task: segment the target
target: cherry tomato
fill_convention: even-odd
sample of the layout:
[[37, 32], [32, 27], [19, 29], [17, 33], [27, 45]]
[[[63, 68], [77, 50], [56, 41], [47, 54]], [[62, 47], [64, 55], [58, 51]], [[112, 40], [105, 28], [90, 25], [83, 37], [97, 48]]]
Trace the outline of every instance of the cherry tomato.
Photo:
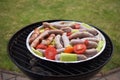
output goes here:
[[69, 32], [68, 31], [67, 36], [69, 36], [73, 33], [71, 32]]
[[74, 45], [74, 52], [78, 54], [83, 54], [84, 53], [86, 49], [86, 45], [84, 44], [76, 44], [78, 45]]
[[46, 45], [40, 44], [36, 46], [36, 49], [46, 49], [48, 47]]
[[55, 60], [55, 57], [57, 53], [57, 50], [53, 47], [48, 47], [45, 51], [45, 57], [48, 59]]
[[75, 24], [74, 28], [76, 29], [80, 29], [80, 24]]
[[84, 44], [87, 46], [89, 44], [88, 40], [85, 40]]

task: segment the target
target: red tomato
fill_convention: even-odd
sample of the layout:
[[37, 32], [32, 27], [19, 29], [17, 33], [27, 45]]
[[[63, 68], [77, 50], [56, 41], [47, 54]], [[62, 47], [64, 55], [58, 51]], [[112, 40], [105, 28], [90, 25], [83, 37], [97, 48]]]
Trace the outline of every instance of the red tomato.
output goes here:
[[68, 31], [67, 36], [69, 36], [73, 33], [71, 32], [69, 32]]
[[46, 49], [48, 47], [46, 45], [40, 44], [36, 46], [36, 49]]
[[74, 28], [76, 29], [80, 29], [80, 24], [75, 24]]
[[83, 54], [84, 53], [86, 49], [86, 45], [84, 44], [76, 44], [78, 45], [74, 45], [74, 52], [78, 54]]
[[85, 40], [84, 44], [87, 46], [89, 44], [88, 40]]
[[48, 59], [54, 60], [57, 53], [57, 50], [53, 47], [48, 47], [45, 51], [45, 57]]

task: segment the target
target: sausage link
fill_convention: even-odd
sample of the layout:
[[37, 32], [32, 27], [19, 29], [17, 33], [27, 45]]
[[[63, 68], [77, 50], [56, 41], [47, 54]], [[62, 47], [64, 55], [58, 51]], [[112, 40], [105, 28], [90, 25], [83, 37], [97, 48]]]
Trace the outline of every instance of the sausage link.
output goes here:
[[84, 60], [88, 58], [86, 56], [81, 54], [82, 55], [77, 55], [78, 61], [80, 60]]
[[74, 34], [70, 35], [69, 39], [80, 38], [91, 37], [95, 36], [93, 34], [86, 32], [79, 32], [75, 33], [72, 33]]
[[97, 50], [93, 48], [94, 49], [87, 49], [84, 54], [88, 57], [91, 57], [98, 53], [98, 51]]
[[63, 44], [62, 46], [60, 39], [61, 41], [61, 36], [59, 35], [58, 34], [55, 38], [55, 40], [56, 48], [59, 49], [63, 48]]
[[97, 43], [92, 41], [88, 41], [87, 49], [88, 47], [88, 49], [95, 48], [96, 48], [98, 44]]
[[66, 47], [70, 45], [70, 43], [69, 39], [66, 34], [67, 33], [63, 33], [62, 38], [64, 45], [64, 47]]
[[48, 31], [49, 32], [47, 29], [46, 31], [42, 33], [31, 43], [31, 47], [35, 47], [34, 48], [38, 45], [36, 44], [39, 44], [40, 40], [45, 37], [49, 35]]

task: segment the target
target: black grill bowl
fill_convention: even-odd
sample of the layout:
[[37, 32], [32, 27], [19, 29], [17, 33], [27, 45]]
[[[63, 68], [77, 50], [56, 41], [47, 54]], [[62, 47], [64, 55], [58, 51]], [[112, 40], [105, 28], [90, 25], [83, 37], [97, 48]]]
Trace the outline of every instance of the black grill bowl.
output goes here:
[[[104, 35], [106, 42], [106, 46], [103, 52], [98, 56], [93, 59], [92, 59], [88, 61], [77, 63], [74, 64], [73, 62], [72, 64], [58, 63], [52, 62], [41, 59], [39, 59], [31, 54], [29, 50], [27, 49], [26, 42], [27, 37], [32, 30], [37, 27], [42, 25], [42, 22], [49, 22], [60, 21], [64, 21], [62, 20], [46, 20], [48, 21], [43, 21], [32, 24], [25, 27], [20, 30], [14, 34], [12, 38], [10, 40], [8, 46], [8, 50], [9, 56], [11, 59], [21, 71], [25, 73], [30, 79], [35, 80], [88, 80], [97, 73], [101, 70], [101, 69], [111, 58], [113, 50], [113, 46], [111, 41], [110, 39], [104, 32], [97, 28], [100, 32]], [[94, 27], [96, 28], [97, 27], [93, 26]]]

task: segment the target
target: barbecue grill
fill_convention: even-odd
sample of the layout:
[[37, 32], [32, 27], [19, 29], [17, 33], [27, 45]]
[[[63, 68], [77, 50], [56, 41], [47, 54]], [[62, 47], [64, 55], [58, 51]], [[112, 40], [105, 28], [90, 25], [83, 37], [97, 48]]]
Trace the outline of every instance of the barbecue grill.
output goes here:
[[62, 20], [46, 20], [48, 21], [43, 21], [32, 24], [27, 26], [23, 28], [13, 35], [13, 36], [10, 40], [8, 46], [8, 52], [11, 59], [21, 71], [25, 73], [30, 79], [35, 80], [88, 80], [93, 76], [100, 71], [100, 70], [111, 58], [113, 50], [113, 46], [111, 41], [109, 37], [102, 31], [96, 27], [94, 25], [93, 27], [97, 28], [104, 36], [106, 40], [106, 46], [103, 52], [98, 56], [91, 60], [79, 63], [72, 65], [74, 64], [68, 64], [70, 65], [63, 63], [64, 64], [59, 64], [57, 65], [53, 63], [49, 63], [43, 60], [43, 61], [38, 59], [38, 58], [32, 55], [27, 48], [26, 43], [26, 39], [29, 34], [33, 29], [42, 25], [42, 22], [47, 22], [64, 21]]

